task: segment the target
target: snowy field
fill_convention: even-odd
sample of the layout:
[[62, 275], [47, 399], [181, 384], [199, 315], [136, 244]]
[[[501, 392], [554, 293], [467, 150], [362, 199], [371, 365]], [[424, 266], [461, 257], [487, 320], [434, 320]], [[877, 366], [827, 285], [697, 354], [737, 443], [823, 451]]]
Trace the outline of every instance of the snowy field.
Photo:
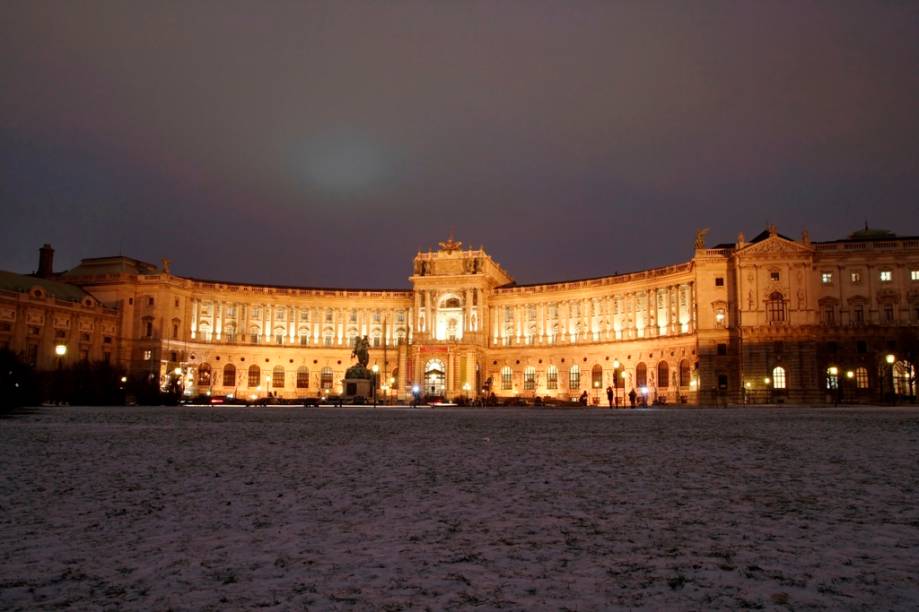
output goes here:
[[144, 408], [42, 408], [0, 421], [0, 609], [150, 610], [317, 609], [677, 609], [914, 610], [919, 608], [919, 410], [912, 408], [830, 408], [607, 410], [560, 411], [525, 409]]

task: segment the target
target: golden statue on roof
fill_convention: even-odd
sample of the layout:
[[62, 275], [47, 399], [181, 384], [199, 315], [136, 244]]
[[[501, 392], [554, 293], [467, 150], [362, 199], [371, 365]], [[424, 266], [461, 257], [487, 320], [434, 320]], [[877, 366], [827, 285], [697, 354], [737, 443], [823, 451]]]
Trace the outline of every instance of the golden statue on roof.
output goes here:
[[450, 252], [455, 251], [460, 249], [462, 245], [462, 242], [454, 240], [453, 233], [451, 232], [447, 240], [438, 243], [442, 251]]

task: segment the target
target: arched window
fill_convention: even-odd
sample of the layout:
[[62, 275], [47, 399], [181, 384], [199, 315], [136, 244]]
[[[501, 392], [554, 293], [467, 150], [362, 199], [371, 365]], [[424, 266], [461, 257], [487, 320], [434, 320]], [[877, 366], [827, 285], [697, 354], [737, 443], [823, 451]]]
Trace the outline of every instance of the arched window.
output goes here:
[[639, 387], [643, 387], [647, 386], [647, 366], [642, 362], [636, 366], [636, 385]]
[[771, 324], [780, 324], [785, 322], [786, 318], [785, 305], [785, 301], [783, 295], [777, 291], [771, 294], [767, 303], [767, 321]]
[[580, 371], [579, 366], [575, 364], [576, 365], [572, 365], [569, 371], [569, 390], [579, 390], [581, 385], [580, 382]]
[[772, 371], [772, 384], [774, 389], [786, 389], [786, 376], [785, 369], [780, 366], [776, 366]]
[[591, 384], [593, 388], [598, 388], [602, 386], [602, 368], [599, 364], [595, 364], [592, 368], [591, 373]]
[[309, 387], [309, 372], [307, 366], [302, 366], [297, 369], [296, 386], [299, 389], [304, 389]]
[[911, 396], [915, 391], [915, 367], [909, 361], [901, 360], [895, 363], [892, 368], [894, 391], [896, 395]]
[[310, 331], [309, 327], [301, 327], [298, 334], [299, 338], [300, 345], [308, 345], [310, 342]]
[[259, 343], [260, 329], [257, 325], [251, 325], [249, 329], [249, 339], [251, 343], [255, 344]]
[[456, 297], [452, 297], [447, 299], [443, 303], [441, 307], [444, 308], [461, 308], [460, 300]]
[[333, 373], [331, 367], [324, 367], [321, 371], [321, 387], [324, 389], [331, 389], [333, 385]]
[[620, 367], [614, 369], [613, 373], [614, 387], [617, 388], [625, 388], [625, 381], [624, 370], [620, 364]]
[[528, 366], [524, 371], [524, 390], [534, 390], [536, 385], [535, 386], [535, 381], [536, 371], [534, 366]]
[[869, 386], [869, 381], [868, 372], [865, 367], [858, 367], [855, 371], [855, 375], [856, 387], [859, 389], [867, 389]]
[[660, 361], [658, 364], [658, 372], [657, 383], [659, 388], [669, 388], [669, 367], [667, 361]]
[[283, 388], [285, 385], [285, 372], [283, 366], [278, 365], [274, 367], [272, 374], [272, 388]]
[[557, 366], [551, 365], [547, 367], [547, 381], [546, 388], [549, 389], [554, 390], [558, 388], [558, 371]]
[[260, 370], [259, 366], [255, 365], [251, 365], [248, 370], [248, 388], [255, 388], [260, 386]]
[[501, 376], [502, 390], [512, 390], [512, 372], [510, 366], [504, 366], [501, 370]]
[[285, 332], [285, 327], [275, 327], [274, 332], [274, 339], [276, 344], [283, 344], [284, 340]]
[[236, 383], [236, 370], [235, 366], [231, 364], [226, 364], [223, 369], [223, 387], [234, 387]]
[[327, 327], [323, 333], [324, 345], [329, 346], [333, 345], [334, 331], [331, 327]]
[[227, 324], [224, 328], [224, 338], [226, 342], [231, 343], [235, 342], [236, 334], [236, 328], [235, 324]]
[[680, 363], [680, 386], [685, 387], [690, 386], [691, 376], [691, 368], [690, 363], [688, 359], [683, 359]]
[[198, 369], [198, 386], [209, 386], [211, 383], [211, 367], [206, 363], [202, 363]]

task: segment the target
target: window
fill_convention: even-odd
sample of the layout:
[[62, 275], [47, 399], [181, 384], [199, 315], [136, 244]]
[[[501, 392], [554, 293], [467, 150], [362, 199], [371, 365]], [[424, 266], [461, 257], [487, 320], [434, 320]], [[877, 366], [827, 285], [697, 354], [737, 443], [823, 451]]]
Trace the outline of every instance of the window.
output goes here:
[[669, 388], [669, 367], [666, 361], [661, 361], [658, 365], [658, 387], [663, 388]]
[[501, 370], [501, 380], [502, 390], [512, 390], [512, 372], [510, 366], [504, 366]]
[[55, 338], [62, 339], [62, 338], [66, 338], [67, 334], [66, 330], [61, 329], [57, 329], [56, 331], [55, 329]]
[[37, 326], [30, 326], [29, 325], [28, 330], [29, 335], [36, 336], [40, 335], [40, 328]]
[[769, 297], [767, 304], [767, 321], [771, 324], [780, 324], [785, 322], [785, 302], [781, 292], [773, 292]]
[[894, 309], [892, 304], [884, 304], [884, 318], [885, 322], [890, 323], [894, 321]]
[[152, 351], [150, 350], [145, 350], [143, 354], [143, 360], [148, 361], [152, 359]]
[[718, 343], [717, 346], [717, 355], [722, 355], [722, 356], [727, 354], [727, 344], [725, 343]]
[[329, 323], [333, 322], [333, 313], [332, 309], [327, 309], [325, 313], [325, 321]]
[[211, 367], [206, 363], [202, 363], [198, 369], [198, 386], [209, 386], [211, 383]]
[[835, 313], [834, 308], [828, 307], [823, 309], [823, 320], [824, 324], [829, 325], [833, 325], [835, 322]]
[[174, 307], [177, 308], [181, 305], [180, 304], [179, 298], [175, 298], [174, 301]]
[[569, 371], [569, 389], [574, 390], [580, 389], [580, 373], [579, 366], [575, 365], [572, 365]]
[[283, 366], [278, 365], [273, 368], [272, 377], [272, 388], [283, 388], [285, 385], [285, 372]]
[[525, 369], [524, 374], [524, 390], [534, 390], [536, 385], [535, 386], [535, 382], [536, 374], [535, 367], [530, 366]]
[[144, 336], [147, 338], [153, 338], [153, 323], [151, 319], [146, 319], [143, 321], [144, 329]]
[[776, 366], [772, 371], [772, 384], [774, 389], [786, 389], [786, 376], [785, 369], [780, 366]]
[[869, 383], [868, 372], [866, 368], [862, 367], [858, 367], [855, 371], [855, 377], [856, 387], [859, 389], [868, 389]]
[[236, 383], [236, 371], [235, 366], [231, 364], [226, 364], [223, 369], [223, 387], [235, 387]]
[[646, 365], [642, 362], [636, 366], [636, 385], [639, 387], [643, 387], [647, 386], [647, 369]]
[[154, 298], [152, 297], [148, 297], [147, 302], [148, 306], [153, 306], [154, 304]]
[[853, 322], [857, 324], [864, 324], [864, 309], [862, 305], [857, 305], [853, 311]]
[[826, 285], [828, 284], [832, 284], [833, 276], [834, 275], [830, 272], [822, 272], [821, 275], [821, 283]]
[[260, 368], [256, 365], [251, 365], [248, 370], [248, 388], [254, 388], [260, 386]]
[[860, 284], [862, 280], [862, 277], [861, 272], [855, 271], [854, 271], [850, 273], [850, 280], [851, 284]]
[[324, 389], [331, 389], [333, 385], [333, 373], [331, 367], [324, 367], [321, 372], [321, 387]]
[[716, 287], [720, 287], [724, 286], [724, 278], [722, 277], [716, 277], [715, 280], [715, 285]]
[[373, 312], [372, 318], [373, 322], [378, 323], [381, 321], [381, 314], [379, 310]]
[[103, 343], [106, 344], [111, 344], [112, 342], [112, 337], [110, 336], [104, 336], [103, 339]]
[[910, 271], [910, 280], [913, 281], [919, 281], [919, 269], [915, 269]]
[[599, 364], [595, 364], [591, 371], [591, 385], [594, 389], [598, 388], [602, 386], [602, 368]]
[[179, 322], [177, 321], [173, 321], [172, 326], [172, 338], [174, 339], [178, 339], [179, 333]]
[[715, 313], [715, 322], [717, 327], [724, 327], [725, 323], [725, 312], [723, 308], [718, 308]]
[[780, 279], [780, 272], [776, 271], [771, 271], [770, 274], [770, 279], [773, 281], [779, 281]]
[[297, 371], [296, 386], [299, 389], [304, 389], [309, 387], [309, 374], [308, 369], [304, 366], [300, 366]]
[[826, 369], [826, 390], [835, 390], [839, 388], [838, 371], [837, 367], [831, 367]]
[[879, 275], [880, 281], [883, 282], [892, 282], [892, 271], [888, 270], [882, 270]]
[[687, 359], [683, 359], [680, 363], [680, 386], [684, 387], [688, 387], [690, 385], [691, 377], [691, 368], [690, 363]]
[[551, 365], [547, 369], [547, 389], [551, 389], [554, 390], [558, 388], [558, 371], [557, 366]]

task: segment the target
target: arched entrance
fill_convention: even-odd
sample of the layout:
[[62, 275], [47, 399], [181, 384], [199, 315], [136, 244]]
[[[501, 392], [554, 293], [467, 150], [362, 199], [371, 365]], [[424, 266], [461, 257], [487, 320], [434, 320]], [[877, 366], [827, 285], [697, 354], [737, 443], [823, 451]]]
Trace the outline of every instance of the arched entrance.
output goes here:
[[426, 363], [424, 371], [424, 394], [430, 396], [438, 396], [443, 397], [445, 393], [445, 367], [443, 363], [440, 359], [431, 359]]

